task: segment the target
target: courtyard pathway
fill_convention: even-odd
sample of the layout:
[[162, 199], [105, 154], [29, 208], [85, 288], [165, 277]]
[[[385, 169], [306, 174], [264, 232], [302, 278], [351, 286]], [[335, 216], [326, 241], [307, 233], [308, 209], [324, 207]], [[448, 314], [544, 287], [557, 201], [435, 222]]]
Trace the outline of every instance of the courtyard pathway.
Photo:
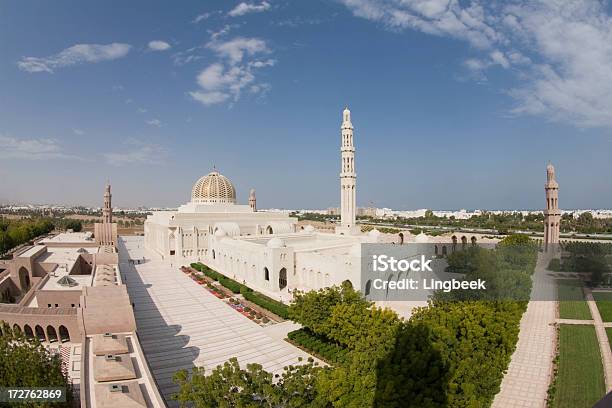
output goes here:
[[493, 408], [542, 408], [546, 407], [547, 392], [552, 375], [552, 363], [554, 356], [556, 341], [555, 321], [556, 317], [556, 301], [537, 301], [535, 296], [540, 299], [554, 299], [556, 289], [555, 280], [548, 275], [546, 269], [549, 260], [545, 257], [539, 256], [533, 279], [533, 286], [531, 300], [521, 320], [519, 338], [516, 349], [512, 356], [507, 372], [503, 378], [500, 391], [496, 396], [492, 405]]
[[[131, 300], [134, 304], [138, 335], [147, 360], [159, 388], [169, 406], [177, 406], [169, 397], [179, 389], [172, 381], [172, 376], [177, 370], [203, 366], [208, 371], [235, 356], [243, 367], [246, 363], [259, 363], [267, 370], [274, 373], [282, 373], [284, 366], [297, 363], [299, 356], [306, 360], [309, 355], [281, 339], [283, 332], [289, 329], [291, 325], [285, 325], [277, 331], [263, 328], [232, 309], [222, 301], [205, 290], [179, 270], [180, 265], [171, 265], [144, 251], [142, 237], [121, 237], [119, 246], [121, 269]], [[148, 260], [139, 265], [131, 265], [127, 259], [142, 259], [143, 255]]]
[[612, 391], [612, 354], [606, 330], [598, 308], [592, 294], [591, 289], [585, 288], [587, 302], [589, 306], [594, 322], [597, 337], [600, 349], [604, 371], [604, 376], [607, 392]]

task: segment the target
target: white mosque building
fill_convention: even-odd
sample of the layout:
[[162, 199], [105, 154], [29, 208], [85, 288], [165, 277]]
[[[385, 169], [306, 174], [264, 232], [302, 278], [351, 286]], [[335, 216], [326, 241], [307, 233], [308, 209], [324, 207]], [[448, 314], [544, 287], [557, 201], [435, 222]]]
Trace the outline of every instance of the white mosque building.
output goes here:
[[237, 204], [235, 187], [228, 179], [215, 170], [198, 180], [193, 187], [191, 201], [175, 211], [156, 212], [148, 217], [144, 226], [146, 248], [158, 254], [163, 258], [185, 263], [200, 261], [228, 276], [274, 298], [288, 301], [294, 289], [304, 290], [317, 289], [349, 280], [355, 288], [360, 288], [360, 244], [364, 242], [377, 242], [379, 233], [375, 229], [366, 235], [361, 233], [355, 223], [356, 203], [356, 181], [353, 138], [353, 128], [349, 109], [345, 107], [341, 129], [341, 222], [335, 233], [318, 233], [311, 225], [296, 231], [297, 219], [282, 213], [257, 212], [254, 189], [249, 193], [249, 205]]

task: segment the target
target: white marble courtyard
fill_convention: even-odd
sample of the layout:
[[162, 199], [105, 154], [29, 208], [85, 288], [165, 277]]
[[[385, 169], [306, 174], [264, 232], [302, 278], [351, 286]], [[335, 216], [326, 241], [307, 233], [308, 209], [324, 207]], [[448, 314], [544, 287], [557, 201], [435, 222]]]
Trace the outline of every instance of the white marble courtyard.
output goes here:
[[[177, 405], [169, 398], [178, 388], [172, 381], [173, 374], [180, 369], [203, 365], [207, 371], [235, 356], [241, 364], [258, 363], [265, 369], [274, 373], [281, 373], [284, 366], [297, 363], [299, 357], [306, 359], [308, 354], [282, 340], [286, 331], [294, 330], [294, 326], [289, 323], [263, 328], [237, 312], [196, 283], [179, 270], [181, 265], [172, 265], [145, 252], [143, 237], [121, 237], [118, 244], [122, 272], [134, 309], [137, 325], [137, 332], [147, 359], [160, 391], [170, 406]], [[142, 259], [144, 255], [146, 262], [139, 265], [131, 265], [127, 259]]]

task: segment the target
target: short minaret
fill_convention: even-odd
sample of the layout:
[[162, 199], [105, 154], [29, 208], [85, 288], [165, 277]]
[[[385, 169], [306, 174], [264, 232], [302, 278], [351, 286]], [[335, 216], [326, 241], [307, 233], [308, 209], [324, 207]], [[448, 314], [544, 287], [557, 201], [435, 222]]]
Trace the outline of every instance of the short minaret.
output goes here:
[[104, 198], [104, 206], [102, 210], [102, 213], [103, 223], [112, 223], [112, 207], [111, 202], [112, 196], [111, 191], [111, 187], [110, 183], [107, 182], [105, 189]]
[[339, 227], [336, 232], [343, 234], [353, 234], [359, 232], [355, 225], [356, 217], [356, 179], [355, 164], [354, 160], [355, 156], [355, 150], [353, 142], [353, 126], [351, 120], [351, 113], [347, 106], [343, 112], [343, 119], [341, 127], [341, 170], [340, 174], [341, 194], [341, 222]]
[[560, 234], [560, 229], [561, 213], [558, 206], [558, 194], [559, 186], [555, 178], [555, 170], [553, 165], [550, 162], [547, 167], [547, 181], [545, 185], [546, 203], [546, 208], [544, 211], [544, 246], [545, 251], [554, 251], [559, 242]]
[[257, 211], [256, 202], [256, 198], [255, 189], [251, 189], [249, 195], [249, 205], [251, 209], [255, 212]]

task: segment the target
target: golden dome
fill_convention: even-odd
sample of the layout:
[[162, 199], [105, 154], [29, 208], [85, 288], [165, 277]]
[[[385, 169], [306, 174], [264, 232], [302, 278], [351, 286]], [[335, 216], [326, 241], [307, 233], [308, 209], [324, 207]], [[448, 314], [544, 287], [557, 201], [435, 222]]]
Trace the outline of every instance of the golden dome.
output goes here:
[[214, 171], [199, 179], [195, 184], [192, 190], [192, 202], [199, 203], [225, 203], [236, 204], [236, 195], [234, 186], [227, 178], [216, 171]]

